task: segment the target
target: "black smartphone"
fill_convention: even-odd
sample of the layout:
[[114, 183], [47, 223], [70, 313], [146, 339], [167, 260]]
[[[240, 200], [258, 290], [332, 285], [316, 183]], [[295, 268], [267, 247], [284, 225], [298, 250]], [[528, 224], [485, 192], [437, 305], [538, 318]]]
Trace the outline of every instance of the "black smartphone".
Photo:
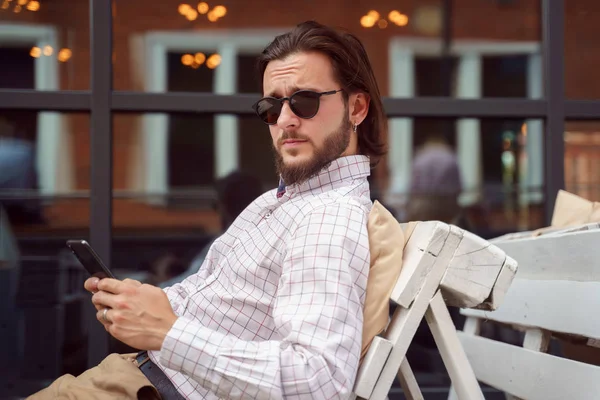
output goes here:
[[116, 278], [104, 263], [88, 242], [84, 240], [68, 240], [67, 245], [86, 270], [90, 273], [91, 276], [100, 278], [100, 279], [108, 277], [111, 278]]

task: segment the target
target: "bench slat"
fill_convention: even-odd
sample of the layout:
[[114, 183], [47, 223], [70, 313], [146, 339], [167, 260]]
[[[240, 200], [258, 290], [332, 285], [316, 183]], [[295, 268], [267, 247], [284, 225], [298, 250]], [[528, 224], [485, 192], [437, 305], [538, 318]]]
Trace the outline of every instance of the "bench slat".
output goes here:
[[594, 282], [600, 282], [600, 257], [598, 257], [598, 246], [600, 242], [600, 230], [590, 230], [564, 234], [557, 236], [541, 236], [536, 238], [518, 239], [493, 243], [506, 252], [506, 254], [515, 259], [520, 266], [516, 276], [517, 279], [537, 279]]
[[593, 339], [600, 339], [600, 321], [591, 310], [600, 310], [600, 282], [582, 282], [515, 279], [510, 287], [502, 304], [496, 311], [484, 311], [469, 309], [460, 309], [463, 315], [469, 316], [528, 327], [535, 327], [551, 331], [587, 337]]
[[359, 397], [367, 399], [369, 398], [378, 379], [381, 371], [390, 353], [393, 346], [392, 342], [377, 335], [373, 340], [369, 349], [367, 352], [359, 370], [355, 385], [354, 393]]
[[464, 238], [461, 242], [460, 246], [449, 262], [448, 269], [442, 281], [441, 286], [446, 304], [454, 306], [470, 308], [478, 306], [488, 299], [506, 260], [506, 254], [496, 246], [492, 245], [487, 241], [467, 231], [463, 231]]
[[391, 341], [394, 346], [383, 369], [376, 385], [371, 395], [372, 399], [384, 399], [388, 394], [402, 362], [405, 358], [406, 352], [425, 313], [429, 304], [439, 287], [442, 277], [446, 270], [448, 263], [458, 246], [462, 238], [462, 231], [442, 223], [437, 223], [436, 228], [427, 247], [421, 247], [422, 256], [420, 263], [431, 265], [430, 270], [421, 288], [408, 309], [401, 307], [397, 308], [384, 337]]
[[[395, 303], [405, 308], [409, 308], [418, 293], [421, 289], [432, 268], [435, 258], [439, 255], [447, 237], [450, 231], [450, 227], [448, 225], [434, 221], [428, 221], [417, 224], [405, 247], [403, 259], [402, 269], [390, 297]], [[425, 257], [428, 255], [432, 257]]]
[[458, 332], [459, 338], [479, 381], [524, 399], [533, 400], [559, 400], [572, 399], [575, 392], [578, 400], [597, 400], [600, 392], [600, 367], [557, 357], [481, 337]]

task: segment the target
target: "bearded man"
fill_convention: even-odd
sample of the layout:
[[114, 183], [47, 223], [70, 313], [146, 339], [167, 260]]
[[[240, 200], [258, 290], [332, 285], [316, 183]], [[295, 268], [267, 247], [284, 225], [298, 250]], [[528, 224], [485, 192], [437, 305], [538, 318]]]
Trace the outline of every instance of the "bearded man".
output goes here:
[[111, 354], [99, 365], [76, 378], [66, 375], [31, 399], [63, 398], [113, 398], [117, 392], [121, 398], [205, 399], [229, 398], [268, 399], [295, 398], [318, 399], [346, 398], [351, 395], [359, 364], [365, 295], [370, 261], [367, 221], [372, 204], [367, 176], [383, 153], [386, 122], [378, 87], [365, 48], [355, 36], [309, 21], [274, 39], [261, 54], [258, 61], [264, 96], [254, 106], [257, 116], [268, 126], [272, 139], [277, 170], [281, 179], [279, 187], [261, 195], [245, 209], [221, 237], [214, 242], [199, 272], [164, 290], [132, 280], [88, 279], [85, 284], [98, 311], [97, 319], [113, 337], [143, 352], [133, 356]]

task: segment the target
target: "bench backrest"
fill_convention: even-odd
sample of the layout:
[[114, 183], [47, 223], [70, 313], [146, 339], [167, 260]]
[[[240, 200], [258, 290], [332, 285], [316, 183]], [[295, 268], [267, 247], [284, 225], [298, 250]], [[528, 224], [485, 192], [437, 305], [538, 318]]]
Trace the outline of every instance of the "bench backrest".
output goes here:
[[478, 307], [485, 309], [495, 309], [502, 299], [516, 272], [516, 263], [499, 248], [480, 238], [455, 226], [436, 221], [418, 222], [407, 239], [402, 258], [401, 270], [388, 299], [398, 305], [387, 329], [381, 336], [375, 337], [359, 369], [355, 389], [355, 396], [374, 399], [385, 398], [419, 323], [423, 318], [428, 306], [438, 291], [441, 292], [445, 305], [454, 305]]
[[600, 229], [568, 233], [561, 235], [545, 235], [535, 238], [526, 238], [494, 243], [517, 261], [520, 267], [501, 307], [493, 312], [483, 312], [476, 310], [462, 310], [463, 315], [473, 316], [524, 327], [533, 327], [559, 333], [581, 336], [600, 340]]
[[[551, 336], [592, 346], [600, 347], [600, 231], [592, 224], [584, 227], [548, 232], [538, 237], [524, 236], [505, 237], [493, 242], [518, 262], [519, 270], [500, 307], [493, 312], [468, 309], [464, 309], [460, 312], [469, 317], [463, 333], [459, 335], [463, 346], [478, 379], [483, 382], [520, 398], [533, 399], [597, 399], [600, 395], [600, 367], [550, 355], [545, 353]], [[477, 323], [483, 320], [500, 322], [525, 331], [525, 339], [522, 347], [480, 337]]]

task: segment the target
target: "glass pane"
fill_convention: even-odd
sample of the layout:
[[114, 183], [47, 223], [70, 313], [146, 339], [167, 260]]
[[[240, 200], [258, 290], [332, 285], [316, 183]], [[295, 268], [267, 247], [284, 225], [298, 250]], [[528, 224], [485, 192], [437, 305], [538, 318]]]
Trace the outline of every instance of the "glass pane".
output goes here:
[[89, 169], [90, 165], [89, 150], [89, 118], [87, 114], [30, 111], [0, 110], [0, 193], [15, 195], [40, 196], [57, 196], [72, 195], [89, 189], [90, 185]]
[[600, 201], [600, 121], [567, 121], [565, 131], [565, 186], [567, 191], [575, 194], [591, 201]]
[[89, 115], [0, 110], [0, 392], [3, 398], [22, 398], [44, 387], [48, 381], [66, 373], [77, 375], [85, 370], [87, 359], [87, 325], [83, 312], [89, 308], [89, 295], [83, 292], [84, 271], [73, 259], [64, 242], [69, 238], [89, 238], [89, 193], [86, 189], [89, 182], [89, 150], [87, 146], [89, 131]]
[[565, 18], [564, 56], [565, 70], [565, 93], [568, 98], [585, 99], [600, 99], [600, 83], [597, 78], [597, 70], [594, 66], [600, 62], [600, 50], [592, 38], [598, 37], [600, 33], [600, 12], [599, 3], [587, 0], [564, 0]]
[[51, 90], [84, 90], [89, 88], [90, 69], [89, 64], [90, 42], [89, 25], [89, 1], [4, 0], [0, 0], [0, 76], [0, 88]]
[[[376, 0], [367, 4], [334, 0], [312, 8], [304, 3], [234, 2], [162, 1], [144, 10], [147, 17], [141, 20], [135, 17], [140, 12], [136, 2], [117, 0], [115, 4], [114, 38], [116, 57], [114, 86], [116, 90], [169, 91], [191, 91], [229, 93], [255, 93], [261, 91], [255, 74], [254, 59], [275, 36], [302, 21], [314, 19], [322, 23], [345, 28], [359, 37], [367, 49], [383, 96], [397, 97], [438, 96], [476, 97], [542, 97], [540, 42], [540, 0], [512, 2], [477, 1], [455, 2], [451, 13], [451, 43], [446, 52], [443, 39], [444, 1], [390, 3], [384, 0]], [[488, 15], [497, 16], [489, 20]]]
[[165, 194], [176, 197], [187, 192], [201, 193], [197, 191], [210, 192], [218, 179], [233, 170], [239, 169], [257, 177], [267, 187], [277, 186], [278, 180], [274, 168], [271, 139], [267, 126], [254, 115], [243, 116], [198, 114], [170, 114], [146, 113], [144, 114], [116, 114], [114, 118], [114, 187], [117, 193], [132, 192], [149, 196]]
[[[400, 220], [436, 220], [451, 221], [485, 238], [491, 238], [504, 233], [540, 227], [544, 225], [543, 170], [543, 123], [539, 120], [509, 119], [460, 119], [394, 118], [390, 120], [389, 148], [386, 169], [377, 169], [378, 182], [388, 204], [396, 210], [396, 214]], [[453, 193], [459, 192], [458, 201]]]

